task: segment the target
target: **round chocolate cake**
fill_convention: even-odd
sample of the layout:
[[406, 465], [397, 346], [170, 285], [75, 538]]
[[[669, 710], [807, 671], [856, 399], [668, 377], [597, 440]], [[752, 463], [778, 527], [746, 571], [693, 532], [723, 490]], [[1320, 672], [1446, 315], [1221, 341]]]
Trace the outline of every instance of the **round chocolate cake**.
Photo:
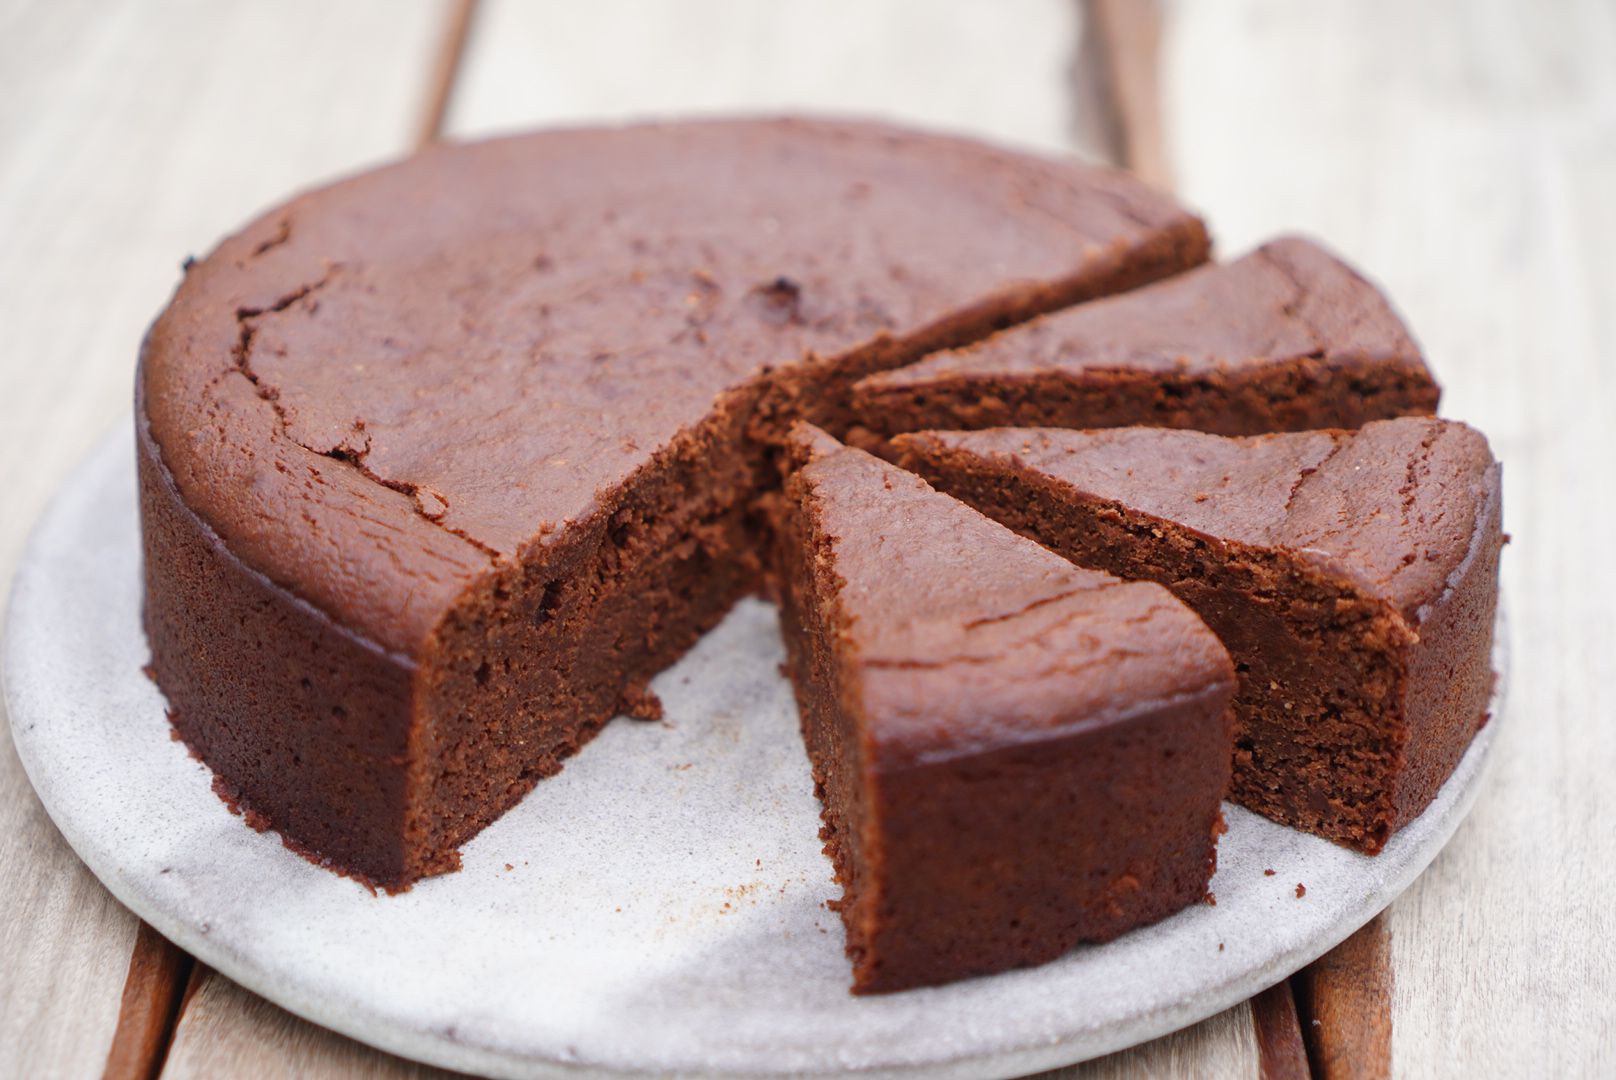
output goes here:
[[[647, 683], [748, 592], [784, 594], [815, 577], [788, 548], [783, 478], [807, 468], [789, 433], [799, 420], [894, 460], [893, 435], [919, 427], [1170, 425], [1234, 433], [1347, 426], [1434, 409], [1437, 391], [1411, 339], [1375, 289], [1318, 248], [1291, 240], [1256, 266], [1204, 267], [1211, 245], [1199, 219], [1125, 175], [872, 124], [778, 119], [564, 131], [444, 148], [303, 195], [269, 212], [193, 264], [143, 347], [136, 397], [147, 634], [174, 725], [232, 806], [314, 860], [389, 891], [458, 866], [458, 850], [619, 713], [656, 714]], [[1000, 814], [991, 866], [960, 866], [981, 941], [941, 940], [964, 925], [942, 895], [921, 915], [863, 906], [862, 943], [891, 922], [902, 949], [859, 958], [861, 989], [896, 989], [1035, 961], [1083, 937], [1077, 926], [1122, 930], [1199, 896], [1210, 872], [1206, 797], [1151, 835], [1202, 838], [1170, 852], [1139, 843], [1178, 869], [1144, 876], [1074, 841], [1066, 866], [1037, 865], [1035, 876], [1087, 875], [1095, 888], [1072, 894], [991, 886], [1033, 871]], [[1156, 678], [1099, 681], [1058, 708], [1046, 679], [982, 698], [995, 739], [968, 747], [984, 770], [1060, 715], [1063, 732], [1157, 715]], [[1209, 652], [1189, 684], [1200, 776], [1226, 775], [1234, 749], [1221, 718], [1230, 662], [1189, 607], [1177, 607]], [[840, 616], [786, 620], [801, 655], [878, 652], [901, 628], [873, 635]], [[860, 710], [861, 660], [795, 680], [825, 739], [859, 728], [823, 719], [825, 709]], [[1027, 803], [1102, 809], [1103, 793], [1080, 770], [1048, 772]], [[819, 771], [828, 822], [879, 780], [869, 768]], [[972, 851], [978, 825], [941, 799], [933, 819], [904, 826]], [[1486, 680], [1485, 642], [1468, 623], [1454, 635], [1453, 679]], [[863, 529], [919, 550], [939, 539], [875, 515]], [[917, 691], [906, 707], [946, 729], [959, 714]], [[873, 843], [845, 846], [881, 874], [902, 873]], [[982, 599], [961, 588], [954, 626], [964, 633]], [[843, 851], [835, 869], [851, 892], [862, 871]], [[1440, 783], [1449, 754], [1408, 768]], [[1497, 562], [1470, 560], [1489, 597]], [[1173, 656], [1146, 650], [1143, 669], [1169, 671]]]

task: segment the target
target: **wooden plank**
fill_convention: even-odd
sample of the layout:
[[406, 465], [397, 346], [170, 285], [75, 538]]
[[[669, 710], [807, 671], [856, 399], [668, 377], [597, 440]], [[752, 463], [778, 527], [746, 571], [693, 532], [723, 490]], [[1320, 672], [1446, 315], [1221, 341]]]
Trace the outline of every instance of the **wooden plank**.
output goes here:
[[1321, 1080], [1380, 1080], [1392, 1074], [1392, 1040], [1391, 1019], [1393, 976], [1386, 918], [1380, 915], [1323, 958], [1296, 976], [1300, 1008], [1306, 1019], [1304, 1030], [1314, 1075]]
[[1283, 980], [1256, 995], [1250, 1002], [1259, 1052], [1259, 1072], [1263, 1080], [1309, 1080], [1311, 1072], [1291, 985], [1288, 980]]
[[183, 990], [194, 962], [191, 957], [163, 938], [146, 923], [140, 922], [123, 989], [118, 1021], [102, 1076], [104, 1080], [150, 1080], [159, 1073], [182, 1006]]
[[1200, 1023], [1144, 1045], [1076, 1066], [1043, 1074], [1040, 1080], [1245, 1080], [1258, 1077], [1259, 1050], [1251, 1004], [1243, 1003]]
[[[187, 1021], [170, 1049], [163, 1080], [204, 1080], [224, 1076], [251, 1076], [265, 1080], [281, 1078], [362, 1077], [371, 1080], [422, 1080], [460, 1075], [409, 1062], [362, 1045], [301, 1020], [246, 991], [215, 972], [201, 969], [186, 1013]], [[1256, 1076], [1257, 1045], [1250, 1005], [1242, 1004], [1206, 1021], [1133, 1050], [1114, 1054], [1090, 1063], [1043, 1074], [1043, 1080], [1245, 1080]]]
[[1486, 430], [1505, 465], [1505, 521], [1513, 537], [1503, 569], [1513, 657], [1495, 764], [1475, 812], [1437, 862], [1388, 913], [1393, 1073], [1405, 1075], [1610, 1075], [1616, 1072], [1616, 941], [1605, 928], [1616, 885], [1616, 791], [1607, 777], [1616, 752], [1607, 687], [1611, 672], [1610, 596], [1616, 595], [1616, 567], [1603, 549], [1616, 520], [1616, 489], [1603, 466], [1616, 396], [1610, 356], [1616, 353], [1616, 84], [1616, 10], [1596, 0], [1567, 0], [1549, 17], [1527, 0], [1442, 0], [1427, 4], [1353, 1], [1224, 0], [1177, 4], [1166, 35], [1168, 144], [1184, 193], [1205, 211], [1230, 252], [1240, 250], [1278, 230], [1301, 228], [1321, 235], [1383, 282], [1409, 318], [1447, 389], [1443, 411]]
[[312, 1080], [321, 1076], [357, 1080], [446, 1080], [459, 1075], [394, 1057], [313, 1025], [246, 991], [228, 979], [208, 969], [199, 967], [185, 1012], [185, 1022], [175, 1037], [163, 1074], [164, 1080], [212, 1080], [219, 1077], [250, 1077], [256, 1080]]
[[[0, 517], [0, 581], [9, 579], [28, 527], [65, 474], [129, 409], [131, 374], [140, 337], [178, 279], [179, 262], [290, 189], [400, 150], [412, 128], [422, 72], [442, 17], [436, 0], [240, 4], [83, 0], [34, 0], [6, 5], [0, 21], [0, 325], [5, 328], [5, 392], [0, 394], [0, 474], [6, 482], [6, 510]], [[70, 853], [32, 795], [8, 737], [0, 741], [0, 1076], [93, 1076], [106, 1065], [138, 927]]]
[[452, 0], [450, 12], [438, 42], [437, 56], [428, 82], [428, 94], [415, 140], [417, 147], [424, 147], [442, 138], [449, 107], [458, 85], [473, 21], [479, 5], [477, 0]]
[[1159, 61], [1164, 0], [1083, 0], [1084, 18], [1078, 66], [1079, 85], [1095, 104], [1085, 110], [1079, 105], [1079, 123], [1089, 118], [1091, 137], [1106, 150], [1100, 155], [1159, 187], [1170, 190], [1172, 182], [1162, 134]]
[[557, 123], [727, 112], [853, 112], [992, 137], [1002, 142], [1059, 150], [1070, 149], [1072, 122], [1068, 72], [1079, 19], [1071, 0], [960, 0], [942, 7], [927, 0], [820, 0], [812, 4], [761, 4], [751, 0], [601, 0], [585, 5], [532, 4], [519, 0], [484, 0], [471, 43], [466, 73], [450, 112], [449, 132], [464, 136]]

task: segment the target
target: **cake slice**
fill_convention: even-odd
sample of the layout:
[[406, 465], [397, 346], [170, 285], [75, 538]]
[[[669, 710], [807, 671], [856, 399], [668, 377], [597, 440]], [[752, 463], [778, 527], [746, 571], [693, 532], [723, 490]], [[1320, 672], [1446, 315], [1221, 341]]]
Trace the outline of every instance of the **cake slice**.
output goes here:
[[913, 365], [868, 377], [855, 388], [855, 407], [861, 424], [878, 435], [932, 428], [979, 428], [1008, 425], [1092, 428], [1145, 424], [1234, 435], [1358, 426], [1371, 420], [1434, 412], [1440, 393], [1410, 335], [1379, 290], [1313, 241], [1289, 237], [1276, 240], [1231, 263], [1208, 265], [1120, 296], [1088, 303], [999, 334], [974, 347], [940, 353]]
[[1083, 941], [1104, 941], [1203, 898], [1212, 869], [1229, 764], [1232, 666], [1210, 630], [1164, 589], [1082, 570], [928, 486], [921, 479], [802, 425], [788, 448], [798, 465], [786, 484], [778, 521], [783, 630], [824, 823], [822, 834], [844, 892], [840, 904], [857, 992], [898, 990], [1048, 961]]
[[1490, 664], [1501, 546], [1499, 469], [1483, 436], [1462, 424], [1429, 417], [1369, 423], [1357, 432], [1325, 431], [1239, 439], [1145, 427], [1083, 432], [1042, 429], [918, 433], [895, 440], [904, 462], [956, 496], [1083, 566], [1167, 585], [1218, 633], [1241, 672], [1231, 799], [1265, 815], [1370, 854], [1430, 802], [1485, 719], [1493, 678]]

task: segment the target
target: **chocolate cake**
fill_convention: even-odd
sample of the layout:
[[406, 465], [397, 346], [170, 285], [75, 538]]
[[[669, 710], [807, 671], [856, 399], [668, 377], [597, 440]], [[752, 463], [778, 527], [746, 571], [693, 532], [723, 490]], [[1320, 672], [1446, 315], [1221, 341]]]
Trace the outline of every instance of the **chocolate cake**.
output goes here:
[[1493, 679], [1490, 661], [1501, 544], [1499, 470], [1482, 435], [1462, 424], [1427, 417], [1369, 423], [1358, 432], [1326, 431], [1242, 439], [1146, 427], [1083, 432], [1033, 429], [919, 433], [895, 440], [903, 461], [942, 488], [1081, 565], [1165, 585], [1200, 614], [1228, 648], [1240, 673], [1231, 799], [1281, 822], [1372, 854], [1430, 802], [1484, 720]]
[[508, 808], [623, 707], [654, 711], [642, 687], [761, 579], [762, 527], [752, 501], [779, 478], [770, 458], [794, 416], [845, 427], [851, 382], [1052, 309], [1146, 283], [1204, 261], [1209, 243], [1199, 220], [1124, 175], [870, 124], [796, 121], [736, 121], [565, 131], [439, 149], [297, 198], [266, 214], [193, 265], [144, 344], [136, 398], [147, 634], [177, 733], [214, 770], [221, 793], [311, 857], [390, 890], [458, 865], [457, 847]]
[[1009, 425], [1093, 428], [1144, 424], [1236, 435], [1360, 425], [1371, 420], [1435, 412], [1439, 392], [1413, 340], [1377, 288], [1321, 247], [1304, 239], [1283, 237], [1229, 264], [1210, 265], [1135, 292], [1050, 315], [963, 349], [940, 353], [911, 366], [870, 376], [856, 387], [855, 404], [861, 425], [878, 435], [932, 428], [978, 428]]
[[804, 427], [795, 433], [792, 450], [800, 465], [786, 483], [779, 539], [783, 632], [825, 825], [823, 835], [845, 893], [840, 903], [857, 992], [897, 990], [1047, 961], [1082, 941], [1102, 941], [1203, 898], [1213, 868], [1231, 745], [1227, 707], [1235, 682], [1229, 659], [1205, 624], [1163, 588], [1081, 569], [876, 457]]

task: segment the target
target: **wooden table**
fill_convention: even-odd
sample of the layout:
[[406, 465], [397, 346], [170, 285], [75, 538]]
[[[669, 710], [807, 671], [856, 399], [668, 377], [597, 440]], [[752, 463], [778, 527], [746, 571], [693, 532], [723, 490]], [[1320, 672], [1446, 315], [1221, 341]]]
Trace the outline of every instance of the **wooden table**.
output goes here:
[[[760, 108], [868, 111], [1036, 147], [1112, 156], [1171, 186], [1207, 215], [1226, 254], [1288, 228], [1317, 233], [1383, 281], [1409, 318], [1447, 389], [1443, 412], [1481, 426], [1506, 466], [1506, 594], [1515, 658], [1496, 762], [1476, 811], [1432, 869], [1379, 919], [1301, 975], [1195, 1028], [1072, 1071], [1085, 1076], [1612, 1075], [1616, 1070], [1616, 783], [1616, 704], [1612, 700], [1616, 495], [1607, 442], [1616, 424], [1616, 7], [1602, 1], [1186, 0], [1164, 7], [1126, 0], [827, 0], [778, 6], [751, 0], [603, 0], [592, 5], [486, 0], [288, 0], [238, 3], [114, 0], [9, 0], [0, 4], [0, 404], [0, 578], [8, 579], [30, 523], [68, 470], [127, 410], [139, 335], [175, 284], [180, 261], [296, 187], [408, 151], [418, 142], [578, 119]], [[8, 739], [0, 739], [0, 1076], [400, 1076], [432, 1074], [298, 1020], [191, 961], [120, 908], [70, 853], [32, 795]]]

